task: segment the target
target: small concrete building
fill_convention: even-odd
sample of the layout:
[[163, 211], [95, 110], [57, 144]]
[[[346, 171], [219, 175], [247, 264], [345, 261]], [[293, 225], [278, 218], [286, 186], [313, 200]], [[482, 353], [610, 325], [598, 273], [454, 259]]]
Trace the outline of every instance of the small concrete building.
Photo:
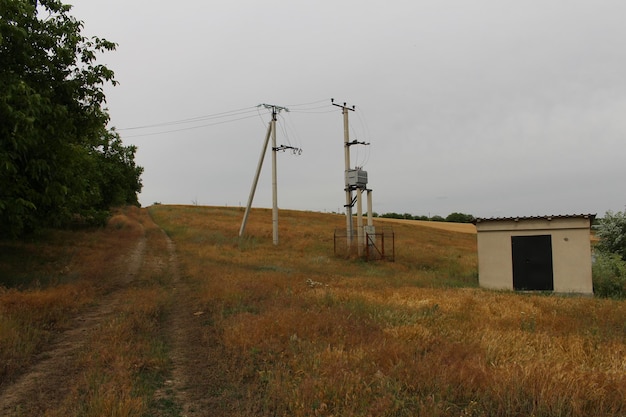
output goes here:
[[484, 288], [529, 291], [553, 291], [559, 293], [593, 294], [592, 278], [591, 227], [595, 215], [578, 215], [548, 216], [476, 219], [479, 269], [479, 285]]

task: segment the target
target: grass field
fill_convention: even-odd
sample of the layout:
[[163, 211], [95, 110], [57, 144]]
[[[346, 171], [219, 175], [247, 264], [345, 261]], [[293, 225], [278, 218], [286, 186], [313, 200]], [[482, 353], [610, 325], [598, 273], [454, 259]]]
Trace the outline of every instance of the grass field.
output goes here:
[[431, 228], [436, 228], [449, 231], [474, 234], [477, 232], [476, 228], [473, 224], [469, 223], [461, 223], [439, 222], [432, 221], [414, 220], [403, 219], [383, 218], [381, 217], [376, 219], [378, 223], [385, 224], [385, 223], [408, 224], [430, 227]]
[[[197, 382], [205, 396], [213, 398], [214, 409], [189, 415], [294, 416], [626, 416], [626, 308], [623, 301], [488, 291], [478, 288], [476, 234], [439, 229], [412, 222], [394, 222], [396, 262], [367, 262], [333, 256], [333, 229], [345, 227], [344, 216], [308, 212], [280, 211], [279, 246], [273, 246], [271, 210], [253, 209], [244, 239], [237, 236], [243, 212], [236, 208], [156, 205], [147, 209], [154, 220], [176, 244], [181, 280], [192, 289], [183, 301], [164, 294], [170, 284], [166, 278], [145, 280], [127, 295], [142, 299], [137, 308], [150, 318], [167, 313], [166, 303], [185, 303], [194, 307], [205, 333], [215, 336], [220, 349], [197, 346], [199, 360], [216, 361], [212, 355], [219, 350], [220, 383]], [[57, 276], [46, 286], [5, 289], [0, 292], [0, 320], [14, 320], [11, 331], [19, 334], [37, 307], [10, 300], [51, 294], [73, 284], [89, 293], [94, 284], [78, 271], [68, 284]], [[32, 271], [47, 271], [57, 259], [73, 260], [83, 252], [77, 247], [64, 248], [55, 238], [36, 245], [50, 245], [57, 249], [28, 265]], [[146, 354], [144, 370], [160, 369], [167, 364], [167, 341], [161, 343], [159, 332], [147, 327], [138, 346], [164, 346], [156, 357]], [[126, 415], [183, 415], [173, 406], [168, 414], [145, 398]], [[84, 302], [77, 297], [70, 306], [50, 297], [64, 312], [78, 310]], [[19, 362], [41, 347], [41, 340], [12, 361]], [[139, 382], [151, 377], [153, 386], [167, 377], [145, 372]], [[128, 398], [142, 398], [148, 390], [128, 389]], [[0, 353], [6, 355], [7, 338], [0, 332]], [[1, 271], [19, 269], [4, 257]], [[133, 386], [133, 374], [119, 374]], [[376, 219], [375, 225], [390, 225]]]
[[618, 415], [626, 413], [623, 388], [626, 384], [626, 310], [623, 303], [606, 300], [495, 292], [477, 289], [476, 235], [429, 228], [409, 223], [394, 224], [396, 236], [396, 263], [369, 263], [332, 257], [332, 228], [342, 226], [344, 217], [312, 213], [280, 212], [280, 246], [271, 245], [271, 212], [254, 211], [246, 240], [236, 239], [241, 213], [235, 209], [180, 207], [153, 207], [152, 215], [177, 243], [184, 273], [197, 287], [197, 295], [211, 315], [211, 325], [218, 328], [233, 360], [232, 397], [242, 398], [251, 415], [327, 416], [410, 415], [438, 416], [521, 415], [552, 416]]
[[[166, 271], [162, 271], [150, 260], [164, 250], [152, 236], [162, 233], [149, 219], [145, 210], [130, 208], [117, 213], [106, 228], [71, 231], [50, 231], [21, 242], [1, 241], [0, 275], [0, 416], [141, 416], [166, 370], [167, 359], [160, 328], [169, 299], [168, 291], [170, 279]], [[138, 245], [146, 237], [151, 241], [142, 248], [142, 256], [136, 260], [132, 259]]]

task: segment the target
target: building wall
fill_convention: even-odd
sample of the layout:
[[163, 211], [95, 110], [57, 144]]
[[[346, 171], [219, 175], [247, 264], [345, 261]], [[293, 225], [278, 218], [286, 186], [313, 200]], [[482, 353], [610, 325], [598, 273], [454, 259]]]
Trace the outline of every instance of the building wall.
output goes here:
[[479, 285], [484, 288], [513, 290], [513, 272], [511, 236], [551, 235], [554, 285], [554, 291], [561, 293], [575, 293], [592, 294], [590, 228], [590, 219], [579, 217], [557, 218], [540, 218], [513, 220], [484, 220], [477, 223], [477, 235], [479, 266]]

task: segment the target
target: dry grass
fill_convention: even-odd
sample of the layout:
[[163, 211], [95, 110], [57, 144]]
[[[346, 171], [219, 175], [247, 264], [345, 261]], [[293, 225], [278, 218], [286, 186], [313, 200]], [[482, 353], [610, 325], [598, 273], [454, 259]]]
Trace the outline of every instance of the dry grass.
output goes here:
[[267, 210], [253, 210], [246, 239], [236, 238], [243, 213], [239, 209], [158, 206], [150, 209], [154, 217], [176, 241], [185, 277], [196, 289], [197, 301], [210, 316], [207, 325], [215, 327], [228, 354], [223, 360], [230, 364], [229, 384], [219, 395], [234, 405], [236, 415], [334, 416], [523, 416], [610, 416], [626, 414], [623, 389], [626, 383], [626, 309], [621, 301], [496, 292], [477, 289], [476, 235], [428, 228], [415, 224], [396, 224], [396, 263], [369, 263], [332, 257], [332, 229], [343, 226], [343, 216], [284, 211], [280, 213], [280, 246], [271, 244], [271, 213]]
[[94, 302], [96, 298], [111, 290], [117, 284], [105, 278], [116, 266], [114, 261], [127, 252], [138, 232], [131, 228], [115, 228], [104, 230], [89, 230], [78, 232], [56, 231], [28, 242], [5, 242], [1, 244], [10, 254], [10, 258], [4, 258], [0, 266], [0, 348], [0, 362], [6, 364], [0, 370], [0, 380], [11, 380], [14, 374], [29, 364], [33, 354], [37, 353], [50, 341], [57, 331], [63, 330], [69, 320], [80, 310]]
[[383, 223], [410, 224], [423, 226], [462, 233], [477, 234], [476, 228], [473, 224], [469, 223], [462, 223], [440, 222], [432, 221], [416, 220], [400, 219], [378, 217], [376, 220]]
[[118, 417], [142, 416], [148, 408], [148, 401], [168, 363], [165, 345], [158, 338], [160, 320], [167, 297], [160, 288], [133, 288], [125, 291], [121, 298], [121, 303], [97, 331], [88, 335], [85, 345], [81, 350], [78, 365], [80, 371], [71, 385], [69, 393], [58, 407], [46, 410], [46, 416], [114, 416]]
[[[106, 228], [67, 232], [52, 232], [32, 242], [4, 242], [18, 258], [5, 261], [0, 271], [12, 285], [21, 281], [26, 284], [0, 287], [0, 373], [0, 388], [13, 381], [27, 370], [29, 365], [40, 359], [37, 354], [45, 350], [61, 336], [67, 338], [62, 332], [89, 320], [95, 324], [80, 330], [76, 341], [61, 339], [66, 344], [74, 345], [71, 364], [65, 356], [57, 358], [54, 351], [47, 353], [48, 361], [57, 361], [65, 374], [53, 376], [56, 380], [41, 381], [36, 397], [14, 410], [15, 415], [76, 416], [143, 416], [153, 392], [167, 368], [166, 348], [160, 334], [160, 323], [170, 301], [167, 291], [169, 274], [151, 261], [167, 252], [165, 241], [149, 239], [143, 258], [144, 265], [137, 276], [128, 276], [129, 258], [141, 238], [161, 231], [149, 219], [146, 212], [135, 208], [128, 208], [113, 217]], [[43, 280], [23, 280], [28, 275], [42, 276]], [[27, 262], [22, 271], [16, 266], [21, 258]], [[33, 257], [38, 248], [43, 256]], [[85, 313], [89, 318], [75, 319]]]
[[[626, 415], [626, 308], [623, 301], [487, 291], [477, 288], [476, 236], [409, 223], [396, 223], [396, 262], [370, 263], [333, 257], [333, 229], [345, 227], [343, 215], [280, 211], [280, 246], [273, 246], [270, 210], [252, 210], [247, 238], [237, 238], [243, 211], [235, 208], [153, 206], [149, 212], [176, 242], [183, 283], [192, 290], [183, 301], [171, 298], [171, 273], [152, 260], [166, 255], [165, 241], [154, 238], [148, 247], [141, 274], [127, 285], [108, 278], [115, 276], [116, 263], [143, 232], [148, 236], [161, 232], [143, 217], [146, 211], [121, 213], [106, 230], [79, 232], [11, 248], [29, 262], [30, 286], [4, 288], [0, 294], [0, 363], [5, 364], [1, 380], [13, 379], [70, 318], [110, 293], [118, 300], [97, 331], [86, 335], [78, 356], [77, 372], [65, 395], [55, 406], [31, 415], [132, 416], [150, 415], [150, 394], [163, 379], [170, 360], [160, 324], [172, 301], [184, 302], [198, 311], [212, 345], [199, 344], [197, 354], [220, 370], [218, 385], [210, 374], [192, 378], [216, 407], [202, 411], [212, 415], [265, 416], [610, 416]], [[0, 258], [0, 271], [18, 271]], [[41, 257], [33, 255], [35, 247], [44, 247]], [[36, 284], [35, 276], [52, 276]], [[180, 415], [174, 406], [167, 415]]]

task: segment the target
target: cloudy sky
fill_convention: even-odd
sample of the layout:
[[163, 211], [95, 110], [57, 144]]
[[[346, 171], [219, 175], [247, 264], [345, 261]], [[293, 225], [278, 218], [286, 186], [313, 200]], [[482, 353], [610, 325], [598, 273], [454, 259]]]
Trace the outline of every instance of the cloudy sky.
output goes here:
[[[286, 151], [277, 154], [279, 208], [339, 212], [345, 201], [342, 109], [331, 105], [331, 99], [357, 108], [350, 114], [350, 139], [371, 143], [351, 147], [351, 165], [367, 170], [375, 211], [437, 216], [459, 211], [480, 217], [596, 213], [624, 210], [626, 203], [626, 24], [626, 3], [622, 0], [388, 0], [297, 0], [177, 0], [66, 0], [75, 6], [71, 13], [85, 23], [84, 34], [100, 36], [119, 44], [118, 49], [99, 58], [113, 70], [120, 85], [106, 89], [111, 120], [126, 144], [138, 145], [137, 161], [145, 170], [140, 201], [145, 207], [153, 203], [245, 206], [271, 115], [259, 103], [288, 107], [278, 118], [277, 143], [303, 149], [299, 156]], [[253, 206], [271, 208], [271, 159], [268, 151]]]

